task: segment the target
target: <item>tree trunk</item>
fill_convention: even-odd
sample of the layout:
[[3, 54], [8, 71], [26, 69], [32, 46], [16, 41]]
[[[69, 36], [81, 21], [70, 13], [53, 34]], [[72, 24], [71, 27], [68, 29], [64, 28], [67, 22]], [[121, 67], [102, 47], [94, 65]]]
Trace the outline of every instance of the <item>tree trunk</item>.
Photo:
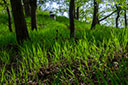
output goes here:
[[37, 4], [37, 0], [30, 0], [31, 10], [31, 26], [32, 30], [36, 29], [37, 31], [37, 19], [36, 14]]
[[116, 21], [116, 26], [118, 29], [118, 20], [120, 16], [120, 9], [122, 9], [118, 6], [116, 6], [117, 10], [117, 14]]
[[74, 22], [74, 0], [70, 0], [70, 5], [69, 12], [70, 24], [70, 36], [71, 38], [75, 37], [75, 33]]
[[[12, 32], [11, 19], [10, 11], [8, 6], [6, 6], [6, 10], [8, 14], [8, 23], [9, 31]], [[7, 5], [7, 4], [6, 0], [3, 0], [5, 5]]]
[[75, 7], [75, 0], [74, 3], [74, 8], [73, 6], [74, 10], [73, 8], [74, 12], [74, 20], [76, 18], [76, 14]]
[[23, 41], [29, 39], [29, 37], [26, 24], [24, 16], [23, 9], [21, 4], [21, 0], [10, 0], [12, 9], [12, 12], [14, 20], [16, 35], [16, 37], [19, 44], [23, 43]]
[[96, 24], [99, 24], [98, 13], [99, 5], [98, 0], [94, 0], [94, 8], [93, 19], [91, 29], [95, 29]]
[[25, 12], [26, 17], [27, 17], [31, 16], [31, 11], [30, 13], [31, 10], [29, 2], [29, 0], [23, 0]]
[[126, 12], [127, 14], [126, 8], [124, 11], [124, 15], [125, 23], [125, 27], [127, 27], [127, 17]]
[[79, 20], [79, 7], [77, 7], [77, 18], [75, 19]]

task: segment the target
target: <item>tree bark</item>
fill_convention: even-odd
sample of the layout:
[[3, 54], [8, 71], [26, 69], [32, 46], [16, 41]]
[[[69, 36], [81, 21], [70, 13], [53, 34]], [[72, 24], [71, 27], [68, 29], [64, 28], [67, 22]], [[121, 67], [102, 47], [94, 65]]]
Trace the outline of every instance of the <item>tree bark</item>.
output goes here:
[[22, 44], [24, 40], [30, 39], [29, 38], [29, 37], [26, 24], [24, 16], [23, 9], [21, 4], [21, 0], [10, 0], [12, 9], [12, 12], [14, 20], [16, 35], [16, 37], [19, 44]]
[[120, 15], [120, 10], [121, 10], [120, 6], [116, 6], [117, 10], [117, 14], [116, 21], [116, 25], [117, 29], [119, 24], [118, 23], [118, 22]]
[[30, 0], [31, 10], [31, 26], [32, 30], [36, 29], [37, 31], [37, 19], [36, 14], [37, 4], [37, 0]]
[[[10, 11], [8, 6], [6, 6], [6, 10], [8, 14], [8, 23], [9, 31], [12, 32], [12, 31], [11, 18]], [[5, 5], [7, 5], [7, 4], [6, 0], [3, 0]]]
[[75, 37], [75, 33], [74, 22], [74, 0], [70, 0], [70, 5], [69, 12], [70, 24], [70, 37], [73, 38]]
[[96, 24], [99, 24], [98, 13], [99, 5], [98, 0], [94, 0], [94, 8], [93, 19], [91, 29], [95, 29]]
[[124, 13], [125, 25], [126, 29], [127, 27], [127, 17], [126, 13], [127, 13], [126, 9], [125, 8]]
[[23, 0], [25, 12], [26, 17], [32, 16], [31, 15], [31, 10], [29, 2], [29, 0]]
[[73, 6], [74, 10], [73, 8], [74, 12], [74, 20], [76, 18], [76, 14], [75, 5], [75, 0], [74, 3], [74, 8]]
[[75, 19], [79, 20], [79, 7], [77, 7], [77, 18]]

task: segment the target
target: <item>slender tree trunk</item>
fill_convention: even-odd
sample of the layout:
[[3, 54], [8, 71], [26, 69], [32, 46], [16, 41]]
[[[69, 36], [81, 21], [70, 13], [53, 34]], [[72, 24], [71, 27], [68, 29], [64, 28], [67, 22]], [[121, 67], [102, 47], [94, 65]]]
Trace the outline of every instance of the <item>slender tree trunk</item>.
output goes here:
[[79, 7], [77, 7], [77, 18], [75, 19], [79, 20]]
[[10, 32], [12, 32], [12, 28], [11, 19], [10, 11], [8, 7], [7, 6], [7, 10], [6, 8], [8, 15], [8, 24]]
[[[6, 10], [8, 14], [8, 23], [9, 31], [12, 32], [11, 19], [10, 11], [8, 6], [6, 6]], [[6, 0], [3, 0], [5, 5], [7, 5], [7, 4]]]
[[125, 27], [127, 27], [127, 17], [126, 12], [127, 14], [126, 8], [124, 11], [124, 15], [125, 23]]
[[16, 35], [16, 37], [19, 44], [23, 43], [23, 41], [29, 39], [29, 37], [26, 24], [24, 16], [23, 9], [21, 4], [21, 0], [10, 0], [12, 9], [12, 12], [14, 20]]
[[117, 14], [116, 21], [116, 25], [117, 29], [119, 24], [118, 23], [118, 22], [120, 15], [120, 9], [122, 9], [118, 6], [116, 6], [117, 10]]
[[74, 18], [76, 18], [76, 14], [75, 7], [75, 0], [74, 3], [74, 8], [73, 6], [74, 10], [73, 8], [74, 12]]
[[26, 17], [27, 17], [31, 16], [31, 10], [29, 0], [23, 0], [25, 12]]
[[69, 12], [70, 24], [70, 36], [71, 38], [75, 37], [75, 33], [74, 22], [74, 0], [70, 0], [70, 5]]
[[37, 0], [30, 0], [31, 10], [31, 26], [32, 30], [36, 29], [37, 31], [37, 19], [36, 14], [37, 4]]
[[93, 19], [91, 29], [95, 29], [96, 24], [99, 24], [98, 13], [99, 5], [98, 0], [94, 0], [94, 8]]

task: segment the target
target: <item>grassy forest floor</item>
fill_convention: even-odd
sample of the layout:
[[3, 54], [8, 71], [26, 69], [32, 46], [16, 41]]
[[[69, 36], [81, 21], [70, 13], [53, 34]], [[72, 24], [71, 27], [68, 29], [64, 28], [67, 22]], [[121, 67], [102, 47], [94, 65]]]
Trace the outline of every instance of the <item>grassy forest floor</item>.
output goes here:
[[[39, 12], [37, 16], [38, 27], [38, 31], [31, 31], [30, 24], [30, 18], [27, 18], [26, 20], [28, 27], [29, 34], [31, 39], [30, 41], [25, 41], [22, 46], [16, 43], [16, 38], [15, 32], [10, 33], [8, 29], [7, 22], [7, 15], [3, 14], [0, 14], [1, 18], [0, 19], [0, 83], [9, 85], [14, 84], [22, 85], [27, 84], [40, 85], [51, 84], [55, 85], [62, 84], [81, 84], [79, 85], [88, 84], [106, 84], [104, 85], [111, 84], [128, 84], [128, 29], [123, 28], [121, 29], [110, 27], [101, 26], [97, 26], [95, 30], [90, 30], [90, 24], [89, 24], [75, 20], [76, 35], [76, 39], [70, 39], [69, 21], [67, 18], [58, 16], [56, 20], [50, 19], [47, 13]], [[14, 30], [14, 24], [13, 26], [13, 32]]]

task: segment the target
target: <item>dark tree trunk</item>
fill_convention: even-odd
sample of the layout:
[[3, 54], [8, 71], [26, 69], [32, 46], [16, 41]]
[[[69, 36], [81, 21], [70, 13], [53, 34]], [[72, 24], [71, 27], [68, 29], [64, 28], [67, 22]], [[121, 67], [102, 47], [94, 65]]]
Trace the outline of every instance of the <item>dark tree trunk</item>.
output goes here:
[[71, 38], [75, 37], [75, 33], [74, 22], [74, 0], [70, 0], [70, 5], [69, 12], [70, 24], [70, 36]]
[[24, 16], [23, 9], [21, 4], [21, 0], [10, 0], [12, 9], [12, 12], [14, 20], [16, 35], [16, 37], [19, 44], [23, 43], [23, 41], [29, 39], [29, 37], [26, 24]]
[[30, 0], [31, 10], [31, 26], [32, 30], [36, 29], [37, 31], [37, 19], [36, 14], [37, 4], [37, 0]]
[[23, 0], [25, 12], [26, 17], [27, 17], [31, 16], [31, 10], [29, 0]]
[[127, 14], [126, 8], [124, 11], [124, 15], [125, 23], [125, 27], [127, 27], [127, 17], [126, 12]]
[[91, 29], [95, 29], [96, 24], [99, 24], [98, 13], [99, 5], [98, 0], [94, 0], [94, 8], [93, 19]]
[[[9, 31], [12, 32], [11, 19], [10, 11], [8, 6], [6, 6], [6, 10], [8, 14], [8, 23]], [[7, 4], [6, 0], [3, 0], [5, 5], [7, 5]]]
[[116, 26], [118, 29], [118, 22], [120, 15], [120, 10], [121, 10], [120, 6], [116, 6], [117, 10], [117, 14], [116, 21]]
[[74, 12], [73, 11], [74, 14], [74, 18], [76, 18], [76, 14], [75, 7], [75, 0], [74, 3], [74, 8], [73, 6], [74, 10], [73, 8]]
[[77, 15], [76, 19], [79, 20], [79, 7], [77, 7]]

